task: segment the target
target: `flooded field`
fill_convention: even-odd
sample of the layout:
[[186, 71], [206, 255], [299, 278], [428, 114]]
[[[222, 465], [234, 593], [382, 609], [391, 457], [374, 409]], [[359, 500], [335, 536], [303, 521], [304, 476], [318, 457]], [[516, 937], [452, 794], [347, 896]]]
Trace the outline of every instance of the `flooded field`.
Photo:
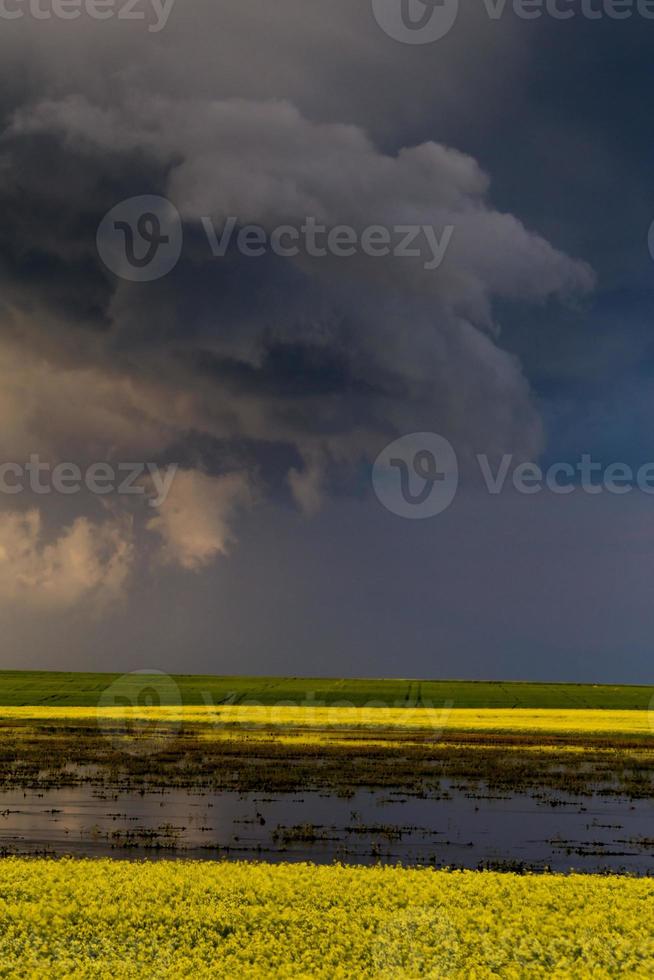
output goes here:
[[438, 798], [419, 798], [400, 792], [358, 790], [346, 798], [319, 792], [266, 795], [225, 791], [196, 793], [168, 788], [156, 793], [119, 791], [83, 784], [44, 791], [12, 790], [0, 793], [0, 849], [3, 854], [34, 854], [91, 856], [229, 859], [254, 857], [270, 861], [309, 860], [316, 862], [383, 863], [442, 866], [625, 872], [650, 875], [654, 870], [654, 808], [651, 801], [599, 796], [577, 798], [562, 795], [473, 793], [443, 784]]
[[220, 712], [195, 707], [174, 717], [156, 708], [129, 719], [77, 708], [4, 708], [0, 749], [0, 854], [176, 859], [298, 861], [540, 871], [654, 874], [654, 756], [647, 712], [520, 712], [453, 711], [442, 731], [427, 727], [428, 713], [370, 711], [357, 728], [346, 708], [331, 720], [285, 708], [262, 724], [259, 709], [230, 708]]

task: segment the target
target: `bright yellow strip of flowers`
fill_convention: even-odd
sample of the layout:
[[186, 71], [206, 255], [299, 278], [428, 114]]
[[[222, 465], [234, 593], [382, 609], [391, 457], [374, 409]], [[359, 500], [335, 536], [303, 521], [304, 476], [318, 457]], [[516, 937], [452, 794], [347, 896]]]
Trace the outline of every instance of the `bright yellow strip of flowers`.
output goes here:
[[654, 934], [652, 927], [654, 880], [587, 876], [522, 876], [485, 872], [451, 872], [401, 868], [184, 862], [135, 863], [106, 860], [48, 860], [11, 858], [0, 861], [0, 976], [15, 978], [212, 978], [411, 978], [415, 977], [598, 978], [621, 976], [650, 979], [654, 974]]
[[411, 708], [282, 705], [276, 706], [246, 705], [223, 706], [91, 707], [48, 707], [40, 706], [0, 707], [0, 720], [33, 720], [40, 723], [52, 721], [102, 722], [140, 721], [173, 725], [190, 724], [339, 729], [356, 729], [395, 728], [405, 730], [440, 732], [444, 730], [469, 731], [524, 731], [550, 733], [580, 733], [646, 735], [654, 735], [654, 711], [637, 710], [547, 709], [459, 709], [447, 706]]

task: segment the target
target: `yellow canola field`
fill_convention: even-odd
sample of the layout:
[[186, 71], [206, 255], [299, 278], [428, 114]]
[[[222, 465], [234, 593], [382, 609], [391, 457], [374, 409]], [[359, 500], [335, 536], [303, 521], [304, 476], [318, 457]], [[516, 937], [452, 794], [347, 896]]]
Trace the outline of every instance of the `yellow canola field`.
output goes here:
[[466, 731], [618, 734], [648, 736], [654, 734], [654, 711], [637, 710], [583, 709], [482, 709], [441, 706], [412, 708], [280, 705], [276, 706], [242, 705], [222, 706], [169, 706], [66, 707], [26, 706], [0, 707], [0, 721], [71, 722], [108, 724], [127, 721], [169, 725], [198, 724], [221, 726], [308, 728], [329, 729], [396, 729], [437, 733], [449, 730]]
[[654, 880], [580, 875], [542, 876], [374, 867], [315, 866], [304, 864], [205, 863], [192, 861], [136, 863], [106, 860], [50, 860], [11, 858], [0, 861], [0, 977], [59, 978], [255, 978], [410, 978], [414, 977], [597, 978], [612, 977], [651, 978], [654, 974], [654, 934], [652, 927]]

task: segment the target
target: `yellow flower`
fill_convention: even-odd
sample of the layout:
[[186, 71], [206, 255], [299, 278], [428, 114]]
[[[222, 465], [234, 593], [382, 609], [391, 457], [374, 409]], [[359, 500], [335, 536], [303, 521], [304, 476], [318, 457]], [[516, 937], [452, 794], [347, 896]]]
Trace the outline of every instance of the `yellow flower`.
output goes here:
[[228, 978], [409, 978], [417, 976], [475, 978], [599, 978], [623, 975], [642, 979], [654, 975], [654, 934], [651, 925], [654, 880], [622, 877], [519, 875], [484, 872], [452, 872], [392, 867], [355, 868], [335, 865], [178, 862], [136, 863], [106, 860], [48, 860], [12, 858], [0, 861], [0, 977], [69, 978]]

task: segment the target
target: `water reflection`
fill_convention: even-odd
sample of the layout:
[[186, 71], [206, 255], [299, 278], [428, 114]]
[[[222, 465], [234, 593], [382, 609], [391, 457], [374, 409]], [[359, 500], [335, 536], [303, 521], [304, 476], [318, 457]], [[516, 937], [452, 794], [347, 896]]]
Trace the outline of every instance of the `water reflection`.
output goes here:
[[436, 799], [415, 798], [404, 794], [361, 790], [346, 798], [315, 792], [269, 796], [224, 792], [194, 794], [177, 790], [143, 794], [99, 789], [86, 785], [42, 791], [13, 790], [0, 793], [0, 849], [4, 853], [164, 858], [187, 857], [214, 859], [258, 858], [271, 861], [289, 860], [338, 861], [367, 864], [381, 862], [474, 868], [481, 866], [590, 871], [626, 871], [647, 875], [654, 871], [654, 827], [651, 801], [616, 798], [513, 795], [499, 798], [488, 793], [472, 794], [447, 785]]

